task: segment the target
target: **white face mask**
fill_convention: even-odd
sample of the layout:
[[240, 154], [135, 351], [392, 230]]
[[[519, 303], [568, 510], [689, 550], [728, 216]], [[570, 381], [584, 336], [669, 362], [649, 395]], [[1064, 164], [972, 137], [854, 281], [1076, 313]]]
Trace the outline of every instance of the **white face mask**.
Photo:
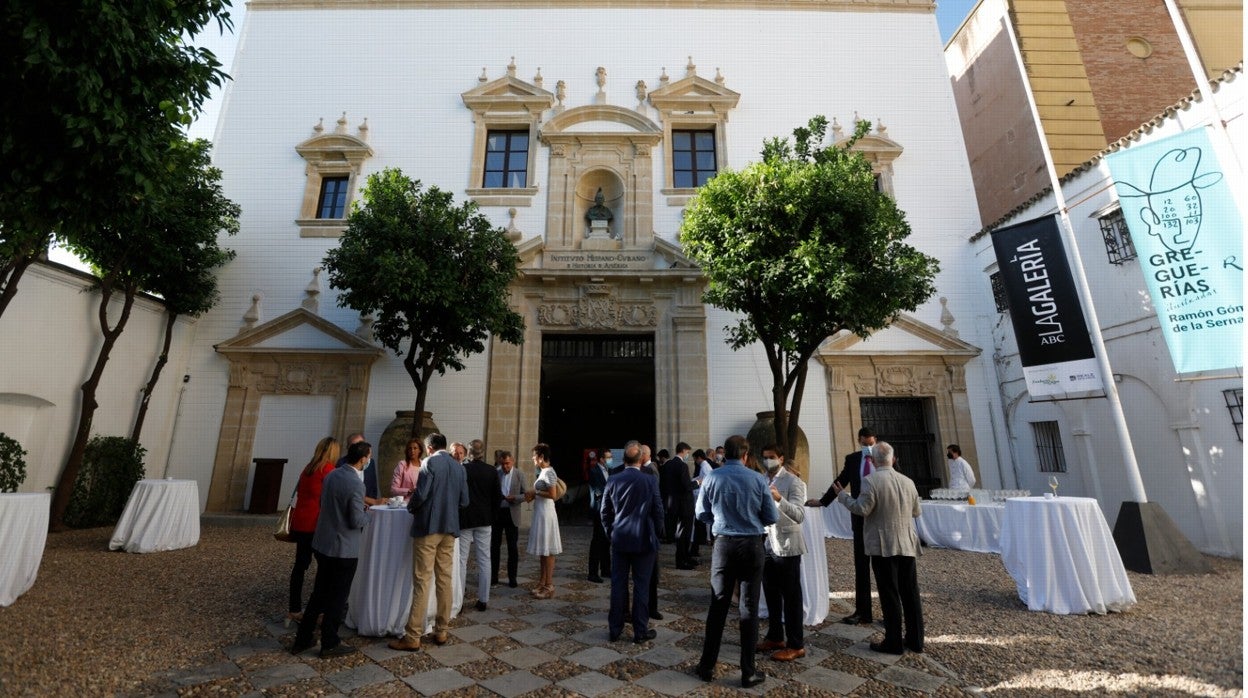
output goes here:
[[865, 457], [873, 457], [872, 448], [869, 446], [862, 446], [862, 455]]
[[768, 459], [764, 459], [763, 463], [769, 471], [775, 471], [779, 469], [781, 462], [777, 459], [772, 458]]

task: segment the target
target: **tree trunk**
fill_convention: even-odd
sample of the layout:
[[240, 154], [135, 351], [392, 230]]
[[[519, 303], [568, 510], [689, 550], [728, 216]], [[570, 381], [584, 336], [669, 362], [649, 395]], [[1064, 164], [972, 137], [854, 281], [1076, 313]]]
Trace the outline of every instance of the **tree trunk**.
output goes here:
[[423, 415], [427, 397], [427, 388], [432, 374], [431, 361], [426, 353], [422, 353], [420, 357], [416, 356], [417, 346], [414, 340], [403, 363], [417, 391], [414, 408], [415, 414], [408, 439], [419, 439], [419, 432], [423, 419]]
[[164, 368], [168, 361], [173, 331], [178, 315], [168, 309], [162, 350], [154, 366], [149, 380], [143, 389], [140, 403], [130, 438], [137, 444], [141, 443], [140, 436], [153, 392]]
[[98, 317], [104, 340], [89, 378], [81, 387], [82, 399], [78, 424], [73, 444], [54, 491], [49, 518], [49, 531], [64, 530], [63, 518], [71, 497], [73, 488], [81, 466], [86, 446], [90, 436], [94, 412], [98, 407], [96, 393], [111, 352], [127, 322], [137, 293], [137, 288], [125, 288], [122, 312], [115, 326], [109, 328], [108, 317], [108, 306], [114, 291], [113, 282], [105, 281], [101, 283], [101, 297], [98, 313]]
[[[792, 444], [791, 451], [786, 445], [786, 452], [793, 456], [797, 448], [799, 425], [799, 419], [807, 374], [809, 367], [809, 359], [801, 360], [796, 368], [797, 375], [792, 398], [792, 405], [787, 421], [784, 439], [787, 444]], [[777, 433], [780, 429], [779, 422], [777, 422]], [[810, 463], [806, 464], [808, 475]]]
[[35, 260], [35, 256], [25, 255], [18, 255], [6, 263], [2, 269], [4, 282], [3, 287], [0, 291], [0, 317], [4, 313], [17, 291], [17, 286], [25, 271]]

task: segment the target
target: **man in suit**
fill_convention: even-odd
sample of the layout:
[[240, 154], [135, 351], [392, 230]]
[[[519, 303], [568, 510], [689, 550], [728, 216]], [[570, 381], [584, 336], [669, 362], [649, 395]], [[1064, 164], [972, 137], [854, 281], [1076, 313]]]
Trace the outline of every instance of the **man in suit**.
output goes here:
[[469, 443], [469, 461], [463, 465], [466, 474], [469, 499], [468, 507], [460, 510], [460, 532], [459, 567], [462, 579], [466, 582], [470, 549], [475, 547], [477, 565], [478, 597], [475, 607], [477, 611], [484, 611], [488, 608], [491, 573], [492, 529], [496, 512], [499, 508], [503, 498], [500, 484], [494, 469], [483, 461], [484, 443], [477, 438]]
[[427, 451], [431, 454], [426, 460], [409, 501], [408, 510], [413, 516], [411, 535], [413, 539], [413, 588], [411, 609], [403, 637], [387, 644], [392, 650], [419, 651], [424, 630], [431, 581], [436, 580], [436, 606], [433, 642], [440, 646], [447, 641], [453, 601], [453, 587], [454, 543], [460, 532], [459, 510], [470, 505], [465, 468], [447, 452], [446, 437], [438, 432], [426, 436]]
[[[380, 497], [378, 481], [378, 472], [375, 459], [371, 459], [363, 471], [365, 492], [364, 497], [365, 505], [374, 506], [385, 503]], [[364, 434], [356, 432], [348, 436], [347, 442], [348, 446], [364, 441]], [[342, 457], [336, 462], [336, 467], [343, 467], [349, 465], [348, 456], [345, 452]]]
[[[808, 501], [807, 506], [828, 506], [835, 498], [835, 487], [848, 488], [854, 497], [859, 496], [862, 478], [874, 470], [869, 448], [876, 443], [876, 435], [870, 428], [864, 427], [858, 431], [858, 440], [862, 450], [846, 455], [842, 471], [821, 498]], [[850, 517], [853, 536], [853, 546], [855, 581], [855, 612], [842, 619], [842, 623], [868, 625], [872, 624], [872, 613], [870, 589], [870, 561], [864, 550], [863, 533], [863, 518], [855, 514]]]
[[499, 584], [500, 554], [502, 540], [506, 538], [508, 549], [508, 585], [512, 588], [517, 588], [518, 554], [518, 528], [520, 524], [521, 504], [526, 500], [522, 474], [514, 469], [514, 458], [510, 451], [499, 451], [497, 459], [499, 465], [496, 471], [503, 499], [496, 510], [491, 537], [491, 585]]
[[[657, 553], [652, 570], [649, 593], [649, 618], [656, 620], [662, 620], [663, 616], [658, 609], [658, 596], [657, 591], [660, 577]], [[651, 450], [649, 446], [631, 440], [627, 445], [637, 444], [641, 451], [639, 471], [654, 478], [656, 486], [660, 486], [660, 474], [656, 465], [651, 459]], [[663, 531], [661, 527], [659, 534], [661, 536]]]
[[690, 547], [692, 540], [694, 513], [694, 486], [689, 471], [689, 460], [693, 449], [685, 441], [677, 444], [675, 456], [663, 465], [661, 471], [661, 480], [667, 485], [660, 488], [666, 491], [664, 504], [666, 508], [668, 521], [674, 522], [675, 536], [675, 561], [678, 569], [689, 570], [697, 567], [690, 554]]
[[[920, 654], [923, 650], [924, 626], [916, 570], [916, 559], [922, 550], [912, 521], [921, 514], [917, 488], [911, 479], [893, 468], [894, 454], [892, 447], [883, 441], [873, 446], [876, 469], [862, 481], [861, 495], [854, 498], [837, 483], [833, 484], [838, 500], [853, 513], [863, 518], [866, 547], [876, 579], [885, 628], [884, 641], [870, 644], [872, 651], [902, 655], [904, 648]], [[902, 636], [903, 610], [905, 631]]]
[[749, 452], [749, 444], [745, 437], [735, 434], [725, 442], [725, 464], [708, 475], [702, 485], [696, 507], [696, 516], [710, 525], [715, 536], [710, 572], [713, 598], [707, 616], [703, 651], [695, 672], [703, 681], [711, 681], [718, 658], [728, 611], [731, 606], [734, 590], [741, 588], [740, 634], [742, 687], [749, 688], [761, 684], [767, 676], [756, 669], [755, 655], [758, 638], [758, 615], [759, 595], [765, 554], [764, 549], [765, 528], [778, 521], [778, 512], [766, 478], [745, 466], [744, 461]]
[[612, 556], [611, 599], [608, 623], [610, 641], [618, 640], [624, 625], [625, 608], [628, 604], [628, 586], [630, 575], [633, 581], [633, 595], [631, 611], [634, 643], [642, 643], [654, 638], [657, 632], [649, 628], [649, 579], [654, 567], [658, 549], [658, 533], [664, 523], [663, 506], [655, 478], [640, 472], [641, 449], [638, 445], [627, 446], [624, 452], [625, 469], [607, 482], [602, 498], [601, 516], [603, 525], [610, 539]]
[[769, 613], [768, 631], [758, 647], [760, 651], [773, 651], [772, 659], [778, 661], [791, 661], [805, 656], [803, 629], [804, 612], [801, 584], [801, 556], [806, 552], [802, 532], [807, 491], [805, 482], [784, 467], [784, 452], [778, 445], [770, 444], [762, 450], [763, 462], [769, 482], [769, 492], [778, 509], [778, 521], [767, 527], [766, 553], [763, 575], [763, 589]]
[[300, 623], [291, 650], [293, 654], [299, 654], [312, 646], [318, 615], [325, 614], [321, 624], [321, 658], [336, 657], [356, 653], [356, 648], [341, 642], [337, 631], [346, 613], [348, 595], [358, 562], [360, 543], [367, 518], [365, 513], [363, 471], [371, 459], [371, 445], [361, 440], [352, 444], [347, 451], [348, 466], [334, 469], [323, 481], [319, 516], [311, 545], [318, 564], [313, 592]]
[[589, 488], [589, 515], [593, 528], [589, 556], [587, 580], [594, 583], [600, 583], [604, 581], [603, 577], [612, 577], [610, 544], [601, 515], [602, 500], [609, 476], [605, 461], [611, 455], [609, 450], [604, 452], [603, 459], [595, 458], [593, 463], [589, 466], [588, 478]]

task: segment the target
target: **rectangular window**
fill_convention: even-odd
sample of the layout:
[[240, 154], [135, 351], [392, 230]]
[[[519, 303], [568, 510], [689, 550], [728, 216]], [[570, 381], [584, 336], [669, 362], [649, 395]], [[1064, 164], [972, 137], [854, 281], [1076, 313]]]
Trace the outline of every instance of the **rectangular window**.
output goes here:
[[1237, 433], [1238, 438], [1242, 443], [1243, 439], [1242, 431], [1243, 427], [1243, 388], [1223, 391], [1224, 398], [1231, 416], [1231, 419]]
[[999, 313], [1009, 311], [1008, 298], [1004, 285], [1002, 276], [1000, 272], [995, 272], [990, 275], [990, 282], [996, 308]]
[[1064, 456], [1058, 422], [1054, 421], [1045, 422], [1031, 422], [1039, 461], [1039, 472], [1058, 473], [1065, 473], [1067, 468]]
[[501, 131], [492, 130], [487, 133], [483, 188], [523, 188], [527, 186], [527, 173], [529, 150], [529, 130]]
[[322, 177], [320, 195], [317, 207], [317, 219], [340, 219], [345, 217], [349, 176]]
[[1098, 219], [1106, 248], [1108, 259], [1111, 264], [1120, 265], [1129, 260], [1137, 258], [1137, 254], [1121, 209], [1118, 209]]
[[694, 188], [704, 184], [715, 175], [717, 170], [715, 146], [715, 130], [694, 131], [688, 130], [672, 130], [672, 161], [673, 183], [676, 188]]

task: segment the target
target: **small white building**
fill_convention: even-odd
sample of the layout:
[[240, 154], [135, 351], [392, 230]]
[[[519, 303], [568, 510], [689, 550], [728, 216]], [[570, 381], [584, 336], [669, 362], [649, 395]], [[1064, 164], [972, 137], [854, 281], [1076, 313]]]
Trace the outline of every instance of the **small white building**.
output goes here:
[[[1175, 105], [1062, 178], [1063, 192], [1109, 353], [1109, 358], [1148, 498], [1161, 504], [1183, 533], [1199, 550], [1216, 555], [1243, 557], [1243, 367], [1214, 374], [1180, 376], [1175, 372], [1103, 155], [1116, 150], [1141, 145], [1210, 123], [1212, 113], [1196, 94]], [[1051, 188], [972, 238], [975, 256], [987, 281], [981, 291], [996, 298], [998, 314], [992, 328], [993, 359], [1006, 416], [999, 447], [1019, 486], [1041, 492], [1053, 472], [1058, 474], [1061, 492], [1097, 498], [1112, 526], [1121, 503], [1132, 498], [1106, 399], [1032, 402], [1027, 393], [1004, 295], [996, 282], [997, 264], [988, 230], [1057, 213]], [[1241, 66], [1214, 83], [1215, 97], [1241, 159], [1248, 139], [1244, 124], [1245, 92]]]

